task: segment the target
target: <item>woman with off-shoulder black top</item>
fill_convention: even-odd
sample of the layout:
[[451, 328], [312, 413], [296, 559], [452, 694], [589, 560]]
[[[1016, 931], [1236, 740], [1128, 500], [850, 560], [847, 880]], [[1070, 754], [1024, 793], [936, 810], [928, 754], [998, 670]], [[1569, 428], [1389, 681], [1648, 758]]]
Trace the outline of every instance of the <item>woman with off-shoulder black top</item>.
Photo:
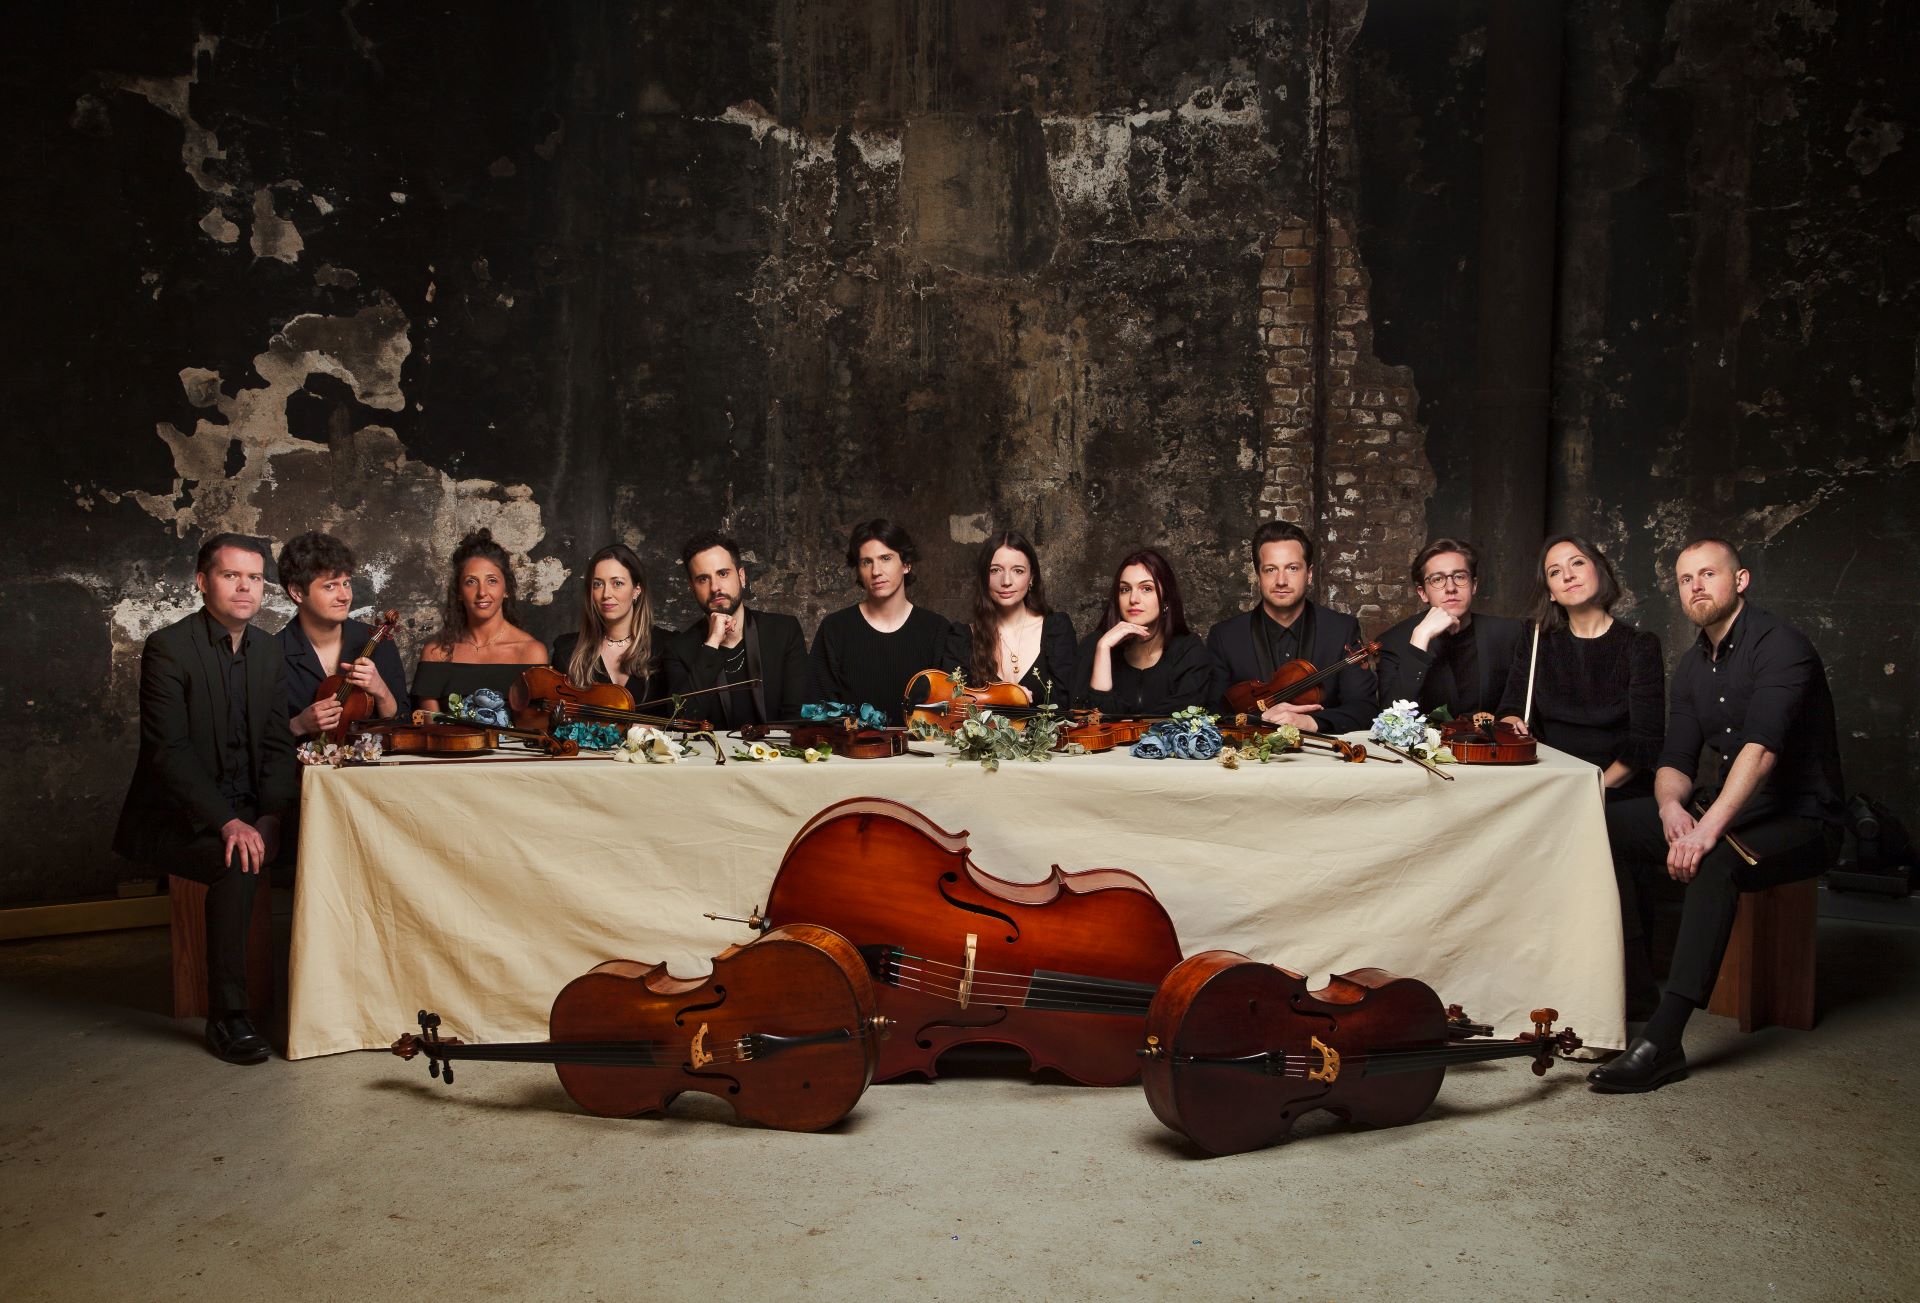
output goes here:
[[[1609, 612], [1621, 592], [1612, 566], [1598, 546], [1576, 535], [1550, 537], [1541, 551], [1533, 615], [1540, 632], [1536, 650], [1524, 639], [1512, 663], [1499, 711], [1506, 722], [1602, 769], [1608, 802], [1652, 794], [1653, 772], [1664, 737], [1664, 669], [1659, 638], [1613, 618]], [[1524, 718], [1530, 665], [1532, 669], [1531, 715]]]
[[1048, 608], [1035, 547], [1021, 533], [1009, 529], [984, 542], [976, 558], [976, 586], [970, 624], [954, 622], [939, 669], [961, 668], [969, 684], [1014, 683], [1026, 689], [1036, 704], [1049, 703], [1063, 711], [1074, 705], [1075, 630], [1067, 614]]
[[1083, 642], [1078, 653], [1073, 705], [1097, 709], [1110, 718], [1161, 717], [1193, 705], [1206, 706], [1226, 689], [1226, 669], [1186, 623], [1180, 589], [1168, 561], [1157, 551], [1148, 547], [1127, 555], [1118, 566], [1100, 628]]

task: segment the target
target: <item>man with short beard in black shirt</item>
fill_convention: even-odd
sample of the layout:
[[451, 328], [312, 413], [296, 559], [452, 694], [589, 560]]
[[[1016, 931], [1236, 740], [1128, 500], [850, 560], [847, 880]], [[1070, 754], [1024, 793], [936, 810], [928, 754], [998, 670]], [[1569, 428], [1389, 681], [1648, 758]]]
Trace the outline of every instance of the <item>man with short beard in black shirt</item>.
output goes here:
[[[1707, 1005], [1730, 935], [1739, 894], [1815, 875], [1832, 864], [1840, 842], [1843, 794], [1833, 702], [1820, 655], [1800, 630], [1744, 601], [1751, 580], [1732, 544], [1707, 537], [1686, 546], [1675, 563], [1679, 600], [1702, 635], [1683, 655], [1672, 678], [1666, 738], [1655, 775], [1655, 796], [1609, 805], [1606, 815], [1624, 912], [1630, 1005], [1651, 983], [1642, 895], [1662, 872], [1687, 888], [1669, 980], [1650, 1021], [1621, 1056], [1588, 1075], [1594, 1090], [1611, 1093], [1648, 1091], [1687, 1075], [1682, 1035], [1693, 1009]], [[1715, 750], [1722, 766], [1718, 786], [1695, 786], [1701, 748]], [[1759, 862], [1749, 866], [1726, 840], [1735, 833]]]

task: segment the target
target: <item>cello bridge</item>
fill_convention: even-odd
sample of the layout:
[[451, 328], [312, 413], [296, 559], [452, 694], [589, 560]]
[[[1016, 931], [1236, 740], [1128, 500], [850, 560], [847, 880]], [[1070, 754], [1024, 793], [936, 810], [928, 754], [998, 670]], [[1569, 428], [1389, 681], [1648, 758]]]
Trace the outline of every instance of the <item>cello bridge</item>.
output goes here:
[[704, 1067], [713, 1061], [713, 1056], [705, 1047], [705, 1039], [709, 1029], [708, 1024], [703, 1022], [692, 1038], [690, 1045], [690, 1064], [696, 1070]]
[[1308, 1072], [1308, 1079], [1331, 1084], [1337, 1079], [1340, 1069], [1340, 1056], [1339, 1052], [1321, 1041], [1316, 1035], [1310, 1039], [1310, 1047], [1319, 1051], [1321, 1058], [1321, 1066]]

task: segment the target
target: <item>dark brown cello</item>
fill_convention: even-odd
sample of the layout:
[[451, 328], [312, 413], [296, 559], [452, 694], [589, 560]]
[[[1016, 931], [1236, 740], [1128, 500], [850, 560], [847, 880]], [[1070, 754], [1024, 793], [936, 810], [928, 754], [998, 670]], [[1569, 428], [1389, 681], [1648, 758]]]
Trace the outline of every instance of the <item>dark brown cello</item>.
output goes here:
[[969, 858], [965, 833], [947, 833], [910, 807], [881, 798], [855, 798], [825, 808], [803, 827], [785, 854], [760, 925], [813, 918], [859, 945], [879, 986], [880, 1008], [897, 1030], [881, 1051], [877, 1080], [915, 1073], [935, 1077], [939, 1055], [958, 1044], [1005, 1043], [1024, 1050], [1035, 1068], [1051, 1068], [1085, 1084], [1119, 1085], [1138, 1076], [1137, 1050], [1147, 1009], [1159, 981], [1180, 958], [1178, 938], [1163, 907], [1139, 878], [1118, 868], [1063, 873], [1056, 864], [1047, 878], [1032, 884], [1009, 883], [982, 872]]
[[1324, 1108], [1351, 1122], [1383, 1126], [1410, 1122], [1426, 1110], [1436, 1096], [1448, 1066], [1507, 1057], [1530, 1057], [1535, 1074], [1582, 1044], [1570, 1029], [1553, 1032], [1554, 1009], [1533, 1010], [1534, 1030], [1510, 1041], [1459, 1040], [1451, 1034], [1449, 1012], [1426, 984], [1377, 969], [1361, 969], [1333, 976], [1326, 987], [1310, 992], [1302, 975], [1228, 951], [1208, 951], [1186, 959], [1168, 975], [1148, 1014], [1142, 1076], [1149, 1104], [1161, 1121], [1210, 1154], [1239, 1153], [1281, 1142], [1302, 1114]]
[[1331, 666], [1317, 669], [1310, 661], [1299, 659], [1283, 663], [1267, 679], [1246, 681], [1232, 685], [1224, 695], [1229, 712], [1257, 716], [1277, 704], [1319, 704], [1322, 698], [1320, 686], [1347, 667], [1373, 659], [1382, 650], [1379, 642], [1367, 642]]
[[421, 1011], [420, 1032], [402, 1035], [390, 1049], [403, 1059], [426, 1055], [433, 1076], [452, 1082], [454, 1059], [554, 1063], [566, 1093], [590, 1114], [623, 1117], [664, 1110], [676, 1096], [688, 1090], [716, 1095], [730, 1103], [740, 1118], [782, 1130], [819, 1130], [847, 1115], [871, 1081], [886, 1023], [876, 1015], [873, 987], [858, 952], [825, 927], [791, 925], [715, 956], [711, 975], [698, 979], [674, 979], [663, 966], [610, 960], [569, 983], [554, 1001], [549, 1041], [471, 1045], [439, 1035], [440, 1016]]

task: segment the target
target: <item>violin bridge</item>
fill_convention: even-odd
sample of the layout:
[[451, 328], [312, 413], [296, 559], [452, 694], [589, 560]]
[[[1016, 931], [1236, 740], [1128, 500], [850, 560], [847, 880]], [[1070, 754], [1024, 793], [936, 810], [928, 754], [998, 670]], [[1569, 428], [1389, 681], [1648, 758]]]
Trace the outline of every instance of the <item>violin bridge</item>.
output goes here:
[[971, 992], [975, 971], [977, 955], [977, 934], [969, 933], [966, 938], [964, 970], [959, 984], [958, 995], [958, 1003], [963, 1010], [969, 1006]]
[[703, 1022], [692, 1038], [690, 1045], [690, 1066], [696, 1070], [704, 1067], [713, 1062], [713, 1055], [705, 1049], [705, 1041], [709, 1028], [708, 1024]]
[[1321, 1041], [1316, 1035], [1309, 1040], [1311, 1048], [1318, 1050], [1321, 1056], [1321, 1067], [1308, 1072], [1307, 1079], [1332, 1084], [1337, 1078], [1340, 1071], [1340, 1056], [1339, 1052]]

